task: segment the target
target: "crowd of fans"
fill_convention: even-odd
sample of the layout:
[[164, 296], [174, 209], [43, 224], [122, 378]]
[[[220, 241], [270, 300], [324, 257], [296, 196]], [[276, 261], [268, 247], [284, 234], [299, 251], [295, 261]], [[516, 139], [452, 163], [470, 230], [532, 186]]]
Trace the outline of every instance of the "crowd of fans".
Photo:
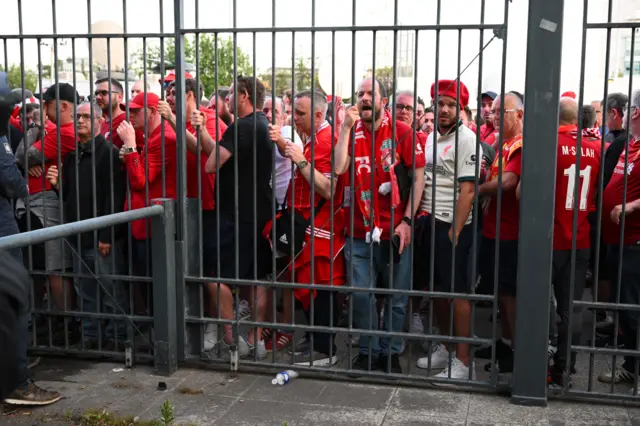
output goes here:
[[[216, 92], [204, 103], [202, 86], [186, 74], [183, 93], [176, 93], [175, 74], [163, 78], [164, 96], [160, 97], [137, 82], [126, 105], [123, 86], [115, 79], [99, 79], [90, 102], [82, 102], [71, 84], [56, 84], [34, 98], [30, 93], [15, 110], [5, 148], [28, 178], [24, 193], [16, 193], [15, 222], [5, 234], [47, 227], [144, 207], [154, 198], [177, 198], [177, 170], [186, 166], [187, 198], [200, 199], [202, 214], [202, 265], [205, 276], [216, 278], [205, 287], [205, 315], [231, 320], [239, 317], [275, 322], [269, 315], [272, 298], [279, 297], [278, 330], [258, 327], [234, 341], [231, 325], [204, 325], [203, 350], [228, 350], [235, 342], [240, 356], [266, 357], [268, 352], [289, 350], [295, 365], [331, 366], [338, 362], [335, 333], [319, 332], [301, 340], [293, 347], [292, 317], [297, 305], [317, 327], [335, 326], [345, 299], [328, 287], [345, 285], [362, 289], [435, 290], [443, 292], [493, 294], [494, 281], [498, 286], [502, 337], [496, 342], [496, 364], [484, 368], [512, 372], [516, 306], [520, 185], [523, 140], [524, 96], [517, 92], [481, 94], [479, 116], [474, 119], [466, 86], [458, 80], [440, 80], [431, 86], [429, 105], [411, 92], [386, 93], [385, 87], [369, 77], [360, 82], [351, 106], [338, 97], [308, 91], [269, 96], [261, 80], [240, 75], [233, 86]], [[618, 93], [580, 109], [571, 91], [560, 97], [555, 203], [550, 341], [550, 385], [564, 386], [575, 372], [575, 353], [567, 360], [568, 344], [578, 344], [582, 325], [580, 308], [570, 310], [571, 300], [580, 300], [588, 283], [599, 279], [597, 301], [615, 302], [618, 259], [624, 257], [619, 303], [640, 304], [635, 266], [640, 240], [640, 180], [633, 171], [640, 154], [640, 91], [630, 100]], [[15, 254], [34, 269], [45, 270], [49, 276], [34, 276], [36, 297], [46, 281], [53, 308], [152, 315], [148, 287], [134, 286], [131, 307], [127, 282], [103, 277], [97, 287], [93, 274], [116, 276], [132, 272], [143, 277], [150, 269], [153, 236], [146, 219], [131, 223], [131, 245], [125, 227], [114, 227], [44, 244]], [[424, 333], [420, 299], [394, 293], [380, 301], [370, 292], [349, 293], [354, 328]], [[491, 358], [491, 347], [472, 352], [469, 343], [435, 344], [417, 362], [417, 367], [436, 371], [436, 378], [475, 379], [474, 358]], [[402, 374], [400, 359], [406, 344], [400, 337], [362, 336], [351, 368], [354, 375], [366, 369]], [[438, 331], [460, 338], [471, 338], [471, 302], [458, 298], [436, 298], [433, 307]], [[125, 320], [82, 318], [82, 347], [118, 351], [127, 337]], [[6, 401], [14, 403], [47, 404], [61, 396], [41, 389], [29, 380], [26, 343], [20, 353], [22, 384]], [[233, 303], [236, 280], [264, 280], [272, 271], [272, 256], [277, 257], [278, 280], [326, 285], [328, 290], [298, 288], [279, 292], [262, 286], [239, 287], [242, 303]], [[186, 165], [178, 165], [176, 103], [183, 96], [186, 110]], [[637, 312], [620, 311], [621, 340], [627, 348], [636, 348]], [[624, 366], [599, 377], [604, 382], [632, 382], [636, 359], [626, 356]], [[597, 198], [602, 202], [600, 251], [596, 253]], [[569, 295], [574, 231], [576, 244], [574, 293]], [[58, 272], [69, 267], [81, 274], [72, 284]], [[479, 258], [477, 276], [472, 276], [472, 250]], [[54, 343], [71, 338], [58, 330]], [[611, 323], [610, 314], [598, 312], [603, 323]], [[624, 242], [620, 240], [621, 221], [624, 225]], [[500, 269], [493, 269], [498, 252]], [[602, 168], [603, 192], [598, 190]], [[480, 234], [474, 247], [474, 228]], [[273, 197], [278, 214], [273, 217]], [[599, 264], [597, 278], [591, 271]]]

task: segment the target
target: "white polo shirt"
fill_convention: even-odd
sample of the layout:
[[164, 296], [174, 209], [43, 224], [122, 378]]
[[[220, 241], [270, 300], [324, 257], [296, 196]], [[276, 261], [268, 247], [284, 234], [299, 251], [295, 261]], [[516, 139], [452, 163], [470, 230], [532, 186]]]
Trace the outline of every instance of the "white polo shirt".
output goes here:
[[[457, 129], [446, 135], [440, 136], [436, 130], [430, 134], [427, 140], [425, 150], [426, 161], [425, 174], [425, 186], [421, 203], [421, 210], [429, 214], [433, 213], [437, 219], [452, 224], [454, 215], [454, 196], [457, 202], [460, 182], [470, 181], [474, 182], [476, 178], [476, 136], [471, 129], [459, 123]], [[434, 164], [434, 137], [437, 137], [437, 157], [435, 163], [436, 178], [435, 183], [435, 212], [433, 212], [432, 193], [434, 182], [433, 176]], [[473, 218], [471, 211], [465, 224], [469, 224]], [[455, 174], [457, 164], [457, 184], [455, 186]], [[456, 151], [456, 132], [458, 136], [458, 143]], [[483, 151], [480, 147], [480, 156]]]

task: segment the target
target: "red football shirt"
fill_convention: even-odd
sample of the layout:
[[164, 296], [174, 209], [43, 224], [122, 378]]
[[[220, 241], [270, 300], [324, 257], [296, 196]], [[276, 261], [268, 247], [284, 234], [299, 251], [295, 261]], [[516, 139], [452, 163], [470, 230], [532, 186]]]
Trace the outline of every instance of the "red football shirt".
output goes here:
[[480, 140], [483, 142], [490, 143], [494, 142], [487, 142], [487, 138], [488, 138], [494, 134], [495, 130], [492, 123], [488, 122], [480, 126]]
[[[575, 185], [579, 185], [579, 192], [576, 244], [576, 249], [585, 249], [590, 247], [590, 224], [588, 217], [596, 195], [601, 158], [601, 145], [598, 139], [582, 137], [581, 152], [577, 153], [577, 126], [573, 125], [559, 126], [557, 157], [553, 250], [572, 250], [572, 245], [574, 209], [576, 206], [574, 198]], [[578, 181], [576, 181], [576, 153], [580, 154], [580, 168]]]
[[104, 136], [105, 139], [109, 141], [115, 146], [119, 149], [122, 147], [123, 143], [118, 134], [117, 131], [118, 126], [126, 119], [126, 113], [123, 112], [114, 118], [110, 121], [104, 120], [101, 125], [100, 129], [100, 133]]
[[[396, 153], [407, 168], [413, 168], [413, 154], [415, 150], [415, 169], [424, 168], [426, 163], [424, 152], [417, 137], [414, 145], [412, 134], [412, 128], [404, 122], [396, 121], [396, 139], [398, 143], [396, 147]], [[391, 194], [378, 196], [378, 211], [379, 215], [378, 226], [383, 230], [381, 239], [388, 240], [404, 216], [407, 202], [400, 202], [394, 211], [394, 223], [391, 225]], [[390, 150], [392, 134], [392, 123], [390, 115], [387, 113], [379, 129], [375, 131], [375, 164], [379, 165], [383, 156], [383, 151]], [[354, 238], [365, 239], [367, 231], [364, 222], [363, 214], [360, 209], [357, 200], [361, 192], [355, 184], [354, 188], [355, 194], [350, 196], [350, 207], [355, 209], [354, 214]], [[358, 142], [371, 146], [371, 132], [363, 125], [363, 134], [355, 137]], [[384, 182], [375, 181], [375, 188], [370, 189], [377, 191], [380, 185], [391, 180], [389, 172], [385, 172], [386, 178]], [[351, 217], [349, 211], [344, 211], [348, 221]], [[347, 223], [347, 235], [350, 231], [350, 227]], [[385, 154], [385, 165], [389, 158]], [[349, 147], [349, 155], [353, 149]]]
[[[125, 203], [125, 210], [132, 210], [148, 206], [150, 201], [155, 198], [161, 198], [163, 194], [162, 172], [164, 168], [166, 188], [165, 197], [176, 199], [176, 169], [177, 165], [176, 156], [176, 135], [171, 126], [165, 121], [164, 134], [165, 157], [163, 162], [162, 153], [162, 134], [160, 125], [149, 134], [147, 149], [139, 153], [134, 151], [124, 157], [131, 189], [131, 206], [128, 205], [128, 199]], [[138, 240], [147, 239], [146, 220], [137, 220], [132, 223], [132, 233], [134, 238]], [[138, 145], [145, 142], [136, 140]], [[145, 170], [148, 161], [148, 174]], [[146, 194], [148, 186], [148, 199]]]
[[[627, 181], [627, 185], [626, 202], [629, 203], [640, 198], [640, 139], [635, 139], [629, 143], [628, 152], [628, 163], [625, 171], [625, 151], [623, 150], [609, 182], [604, 191], [602, 206], [602, 236], [606, 244], [618, 245], [620, 242], [620, 227], [611, 221], [610, 215], [611, 211], [617, 206], [622, 204], [623, 199], [624, 181], [626, 175]], [[636, 245], [640, 240], [640, 214], [635, 213], [625, 217], [624, 239], [623, 245]]]
[[[216, 174], [209, 174], [205, 172], [205, 168], [208, 156], [201, 152], [200, 155], [200, 168], [197, 165], [198, 160], [197, 155], [187, 150], [186, 154], [187, 172], [187, 197], [196, 199], [199, 198], [198, 189], [198, 168], [200, 171], [200, 176], [202, 196], [202, 210], [213, 210], [215, 206], [215, 197], [214, 193], [215, 179]], [[208, 108], [199, 109], [206, 114], [207, 120], [206, 127], [209, 134], [214, 140], [219, 141], [227, 127], [221, 119], [217, 117], [216, 112]], [[191, 125], [190, 119], [186, 125], [186, 130], [193, 135], [197, 137], [196, 130]], [[216, 119], [218, 122], [218, 136], [216, 139]], [[215, 155], [214, 151], [211, 155]]]
[[[516, 199], [515, 190], [507, 193], [502, 192], [501, 207], [501, 215], [500, 240], [517, 240], [519, 227], [519, 201]], [[502, 159], [503, 173], [508, 172], [514, 173], [520, 176], [521, 172], [522, 137], [519, 135], [504, 142], [502, 152]], [[496, 239], [497, 205], [497, 196], [490, 199], [484, 218], [483, 229], [483, 236], [490, 239]], [[498, 179], [499, 165], [500, 156], [496, 155], [493, 163], [490, 168], [490, 173], [487, 182]]]
[[30, 194], [38, 193], [44, 190], [51, 190], [51, 186], [47, 180], [43, 178], [46, 174], [50, 166], [55, 165], [57, 168], [58, 162], [58, 143], [57, 134], [60, 133], [60, 160], [63, 161], [67, 154], [76, 149], [76, 139], [74, 125], [73, 121], [60, 126], [58, 133], [55, 123], [48, 121], [45, 127], [45, 135], [43, 139], [35, 142], [32, 146], [43, 153], [45, 158], [45, 169], [41, 177], [35, 177], [29, 176], [28, 181], [29, 190]]

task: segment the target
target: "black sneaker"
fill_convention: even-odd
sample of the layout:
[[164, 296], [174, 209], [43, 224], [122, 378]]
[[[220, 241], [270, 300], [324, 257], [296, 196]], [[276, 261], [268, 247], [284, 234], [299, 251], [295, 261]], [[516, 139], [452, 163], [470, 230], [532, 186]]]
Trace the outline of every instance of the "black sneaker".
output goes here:
[[58, 392], [45, 390], [39, 387], [34, 382], [29, 381], [26, 388], [16, 389], [9, 397], [5, 399], [5, 403], [13, 405], [42, 406], [51, 404], [56, 402], [62, 397]]
[[[513, 373], [513, 369], [514, 357], [513, 352], [510, 348], [509, 351], [501, 353], [501, 357], [496, 357], [496, 361], [497, 371], [502, 374], [509, 373]], [[493, 368], [493, 364], [487, 363], [484, 367], [486, 372], [491, 372]]]
[[[508, 356], [512, 351], [512, 348], [503, 342], [502, 339], [498, 339], [495, 344], [496, 350], [496, 359], [500, 358], [504, 356]], [[474, 357], [482, 359], [491, 359], [491, 346], [486, 347], [475, 351]]]
[[572, 376], [568, 374], [566, 376], [562, 368], [558, 368], [552, 365], [549, 370], [548, 377], [548, 387], [551, 393], [555, 394], [559, 394], [563, 392], [565, 388], [570, 389], [572, 386]]
[[402, 368], [400, 363], [398, 354], [391, 354], [391, 367], [389, 372], [388, 369], [388, 359], [389, 359], [387, 355], [383, 355], [379, 356], [378, 363], [378, 369], [383, 371], [387, 373], [402, 374]]
[[353, 358], [352, 363], [352, 372], [349, 372], [348, 376], [352, 378], [357, 378], [361, 376], [357, 371], [375, 371], [378, 367], [378, 357], [371, 355], [371, 368], [369, 368], [369, 358], [368, 354], [358, 354]]

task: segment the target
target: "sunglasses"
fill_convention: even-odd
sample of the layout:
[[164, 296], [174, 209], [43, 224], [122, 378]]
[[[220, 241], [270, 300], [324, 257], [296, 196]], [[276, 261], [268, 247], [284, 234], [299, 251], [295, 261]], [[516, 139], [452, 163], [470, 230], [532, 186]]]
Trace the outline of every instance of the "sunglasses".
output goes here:
[[98, 90], [94, 92], [95, 97], [100, 96], [104, 97], [106, 96], [110, 93], [115, 93], [117, 94], [122, 92], [117, 91], [99, 90], [98, 92]]

